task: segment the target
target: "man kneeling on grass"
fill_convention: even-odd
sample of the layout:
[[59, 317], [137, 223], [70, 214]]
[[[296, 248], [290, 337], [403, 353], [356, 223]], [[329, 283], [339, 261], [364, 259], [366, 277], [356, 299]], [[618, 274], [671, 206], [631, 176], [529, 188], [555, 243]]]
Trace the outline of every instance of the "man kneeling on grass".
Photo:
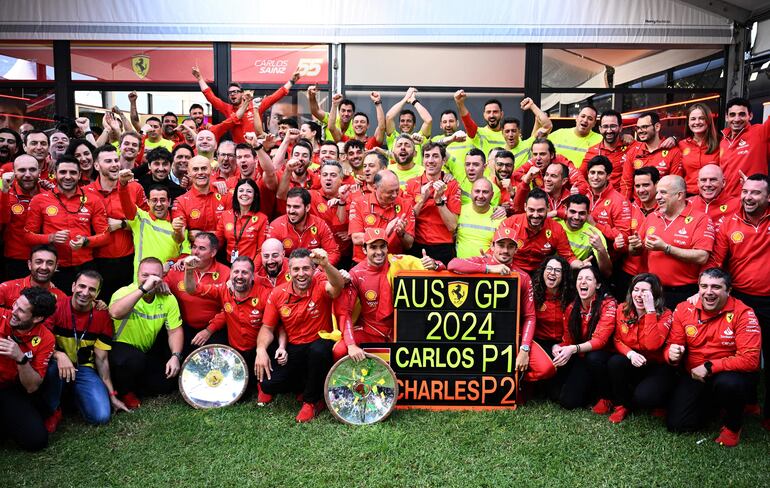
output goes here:
[[[256, 372], [260, 383], [259, 402], [265, 404], [271, 402], [273, 394], [285, 392], [301, 392], [303, 405], [295, 420], [299, 422], [309, 422], [324, 408], [323, 387], [326, 376], [332, 364], [332, 349], [335, 341], [321, 338], [318, 333], [332, 331], [332, 302], [341, 292], [344, 285], [343, 277], [337, 269], [330, 264], [326, 252], [322, 249], [315, 249], [311, 252], [303, 247], [291, 252], [288, 263], [291, 280], [275, 288], [270, 294], [257, 340]], [[274, 350], [278, 344], [274, 343], [275, 329], [281, 324], [287, 336], [286, 357], [281, 356], [275, 357]]]

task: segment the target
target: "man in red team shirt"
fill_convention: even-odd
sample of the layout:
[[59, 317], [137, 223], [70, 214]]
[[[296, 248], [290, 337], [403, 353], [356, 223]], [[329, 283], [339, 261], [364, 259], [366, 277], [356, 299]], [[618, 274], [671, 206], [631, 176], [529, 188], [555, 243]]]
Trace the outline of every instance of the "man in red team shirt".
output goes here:
[[[364, 352], [358, 344], [367, 343], [378, 343], [392, 341], [393, 336], [394, 312], [392, 294], [393, 271], [410, 270], [440, 270], [445, 269], [444, 265], [428, 256], [424, 251], [421, 259], [412, 256], [388, 254], [387, 242], [383, 230], [378, 228], [367, 228], [364, 232], [364, 251], [367, 259], [350, 270], [350, 282], [337, 303], [341, 325], [343, 339], [336, 344], [333, 351], [335, 361], [347, 355], [357, 361], [365, 358]], [[354, 325], [352, 317], [356, 302], [360, 302], [361, 311]]]
[[[226, 118], [230, 116], [237, 111], [242, 102], [243, 90], [238, 82], [231, 82], [227, 88], [229, 104], [215, 96], [213, 92], [201, 75], [199, 68], [195, 65], [192, 69], [192, 74], [198, 82], [200, 88], [209, 103]], [[299, 79], [301, 75], [299, 66], [287, 82], [273, 93], [263, 98], [258, 109], [257, 117], [262, 117], [269, 108], [289, 93], [290, 90]], [[255, 114], [252, 106], [250, 106], [241, 120], [240, 124], [236, 124], [232, 129], [233, 140], [237, 143], [245, 142], [245, 133], [253, 131]]]
[[23, 278], [15, 279], [0, 283], [0, 308], [11, 309], [23, 289], [31, 287], [39, 287], [48, 290], [58, 298], [67, 295], [61, 290], [55, 287], [51, 281], [57, 266], [58, 257], [55, 248], [49, 245], [39, 245], [32, 248], [29, 258], [27, 262], [29, 275]]
[[32, 198], [25, 228], [26, 239], [29, 245], [50, 244], [55, 245], [59, 256], [58, 269], [52, 280], [61, 289], [68, 289], [74, 280], [75, 275], [82, 270], [93, 267], [93, 249], [107, 244], [110, 238], [107, 218], [105, 208], [101, 198], [78, 187], [80, 179], [80, 167], [78, 161], [73, 157], [65, 155], [56, 162], [56, 186], [53, 190], [41, 193]]
[[760, 361], [761, 333], [757, 318], [752, 309], [736, 298], [730, 296], [732, 280], [730, 274], [718, 268], [709, 268], [702, 272], [699, 278], [698, 301], [694, 304], [685, 301], [678, 305], [673, 316], [673, 322], [664, 351], [664, 359], [674, 365], [683, 364], [684, 370], [670, 400], [667, 415], [667, 426], [670, 431], [677, 432], [693, 431], [703, 427], [707, 421], [709, 407], [713, 403], [724, 409], [723, 426], [715, 441], [724, 446], [735, 447], [739, 442], [745, 404], [754, 396]]
[[[770, 181], [765, 174], [755, 174], [748, 177], [744, 183], [741, 195], [741, 207], [733, 214], [724, 219], [717, 232], [713, 252], [707, 265], [721, 268], [732, 274], [732, 295], [753, 309], [757, 316], [762, 330], [762, 346], [765, 359], [765, 392], [770, 391], [770, 375], [767, 361], [770, 356], [770, 297], [770, 276], [768, 269], [770, 254], [770, 240], [768, 236], [770, 228]], [[770, 395], [765, 394], [763, 426], [766, 430], [770, 430]]]
[[211, 165], [209, 160], [202, 156], [194, 156], [189, 163], [189, 176], [192, 182], [192, 188], [186, 193], [175, 200], [172, 212], [172, 218], [182, 217], [186, 228], [193, 239], [200, 231], [212, 232], [216, 230], [218, 220], [224, 210], [231, 208], [232, 200], [228, 195], [220, 193], [210, 182]]
[[400, 254], [412, 247], [414, 241], [415, 227], [415, 220], [412, 201], [407, 197], [400, 195], [399, 179], [391, 170], [381, 170], [373, 177], [374, 192], [365, 195], [359, 199], [354, 199], [350, 212], [350, 221], [349, 230], [354, 246], [354, 252], [353, 259], [356, 263], [364, 261], [365, 257], [362, 248], [364, 241], [364, 229], [368, 227], [375, 227], [384, 229], [388, 240], [388, 247], [394, 254]]
[[[107, 301], [115, 291], [133, 280], [133, 272], [134, 250], [132, 234], [127, 225], [126, 217], [121, 205], [118, 189], [118, 177], [121, 170], [118, 154], [114, 146], [104, 145], [97, 149], [94, 154], [95, 166], [100, 176], [85, 188], [87, 195], [93, 195], [103, 200], [107, 215], [110, 234], [109, 241], [106, 245], [94, 251], [94, 263], [103, 278], [101, 285], [101, 292]], [[141, 185], [132, 181], [127, 184], [127, 190], [133, 205], [145, 211], [149, 211], [144, 191]]]
[[717, 228], [722, 218], [727, 218], [739, 209], [740, 203], [740, 198], [731, 195], [724, 191], [725, 180], [721, 168], [715, 164], [708, 164], [699, 169], [697, 181], [698, 194], [690, 198], [689, 201], [695, 209], [708, 215], [714, 224]]
[[617, 191], [621, 190], [621, 181], [626, 152], [631, 148], [633, 144], [628, 144], [624, 141], [621, 133], [622, 129], [622, 115], [618, 112], [613, 110], [609, 110], [602, 113], [599, 119], [599, 132], [602, 136], [602, 140], [599, 144], [589, 147], [586, 153], [580, 168], [586, 178], [587, 176], [587, 163], [596, 156], [604, 156], [608, 158], [612, 164], [613, 171], [610, 175], [610, 185]]
[[44, 131], [38, 130], [32, 130], [23, 136], [24, 140], [24, 150], [26, 154], [34, 157], [38, 164], [38, 168], [43, 179], [55, 180], [53, 173], [51, 173], [49, 166], [50, 157], [49, 152], [49, 137]]
[[311, 197], [309, 192], [303, 188], [294, 188], [288, 191], [286, 203], [286, 214], [271, 222], [267, 233], [269, 238], [274, 238], [282, 242], [286, 253], [290, 254], [294, 249], [303, 248], [311, 249], [322, 248], [327, 252], [330, 263], [334, 266], [339, 261], [340, 255], [338, 246], [330, 229], [322, 219], [310, 213]]
[[521, 314], [522, 321], [520, 346], [515, 365], [517, 371], [528, 371], [525, 379], [533, 381], [539, 379], [546, 379], [554, 375], [556, 371], [547, 353], [537, 343], [533, 344], [536, 316], [531, 277], [515, 265], [514, 258], [518, 248], [518, 240], [523, 230], [517, 225], [511, 228], [504, 223], [496, 230], [491, 251], [483, 255], [469, 258], [455, 258], [449, 264], [449, 270], [457, 273], [466, 274], [475, 273], [509, 275], [517, 272], [520, 282], [520, 301], [522, 305]]
[[592, 222], [602, 233], [606, 238], [611, 243], [620, 234], [628, 235], [630, 227], [631, 213], [628, 201], [610, 185], [610, 176], [613, 170], [611, 161], [605, 156], [596, 156], [587, 163], [588, 182], [590, 189], [588, 196], [591, 201], [590, 214]]
[[454, 179], [444, 182], [446, 175], [442, 169], [447, 160], [446, 150], [444, 146], [433, 142], [429, 142], [422, 145], [424, 174], [407, 181], [405, 193], [414, 200], [415, 228], [415, 239], [410, 253], [414, 256], [421, 256], [423, 251], [447, 265], [456, 254], [454, 235], [461, 208], [461, 192], [458, 182]]
[[343, 187], [343, 173], [342, 166], [335, 160], [326, 159], [322, 163], [319, 170], [321, 188], [317, 190], [310, 190], [311, 202], [310, 213], [326, 222], [332, 233], [340, 254], [340, 259], [337, 265], [338, 269], [349, 269], [352, 262], [352, 242], [348, 233], [348, 206], [351, 195], [349, 184]]
[[[545, 166], [542, 178], [542, 188], [548, 196], [548, 211], [547, 216], [553, 218], [555, 217], [566, 218], [566, 201], [573, 192], [569, 184], [569, 168], [564, 163], [558, 162], [551, 162]], [[513, 213], [523, 213], [525, 204], [531, 189], [531, 182], [534, 177], [533, 173], [529, 172], [523, 176], [521, 181], [516, 188], [512, 204], [512, 209]], [[576, 187], [577, 193], [586, 193], [587, 189], [580, 189]]]
[[760, 174], [768, 174], [768, 161], [770, 157], [770, 117], [761, 124], [752, 125], [750, 122], [753, 117], [749, 101], [743, 98], [733, 98], [726, 103], [726, 118], [727, 126], [723, 131], [723, 137], [720, 142], [719, 163], [724, 172], [726, 181], [725, 190], [729, 195], [738, 196], [741, 191], [741, 172], [745, 175]]
[[637, 119], [636, 130], [638, 143], [627, 150], [624, 164], [622, 168], [621, 187], [621, 193], [629, 198], [633, 191], [633, 171], [644, 166], [652, 166], [657, 168], [661, 176], [672, 175], [683, 176], [682, 155], [677, 146], [668, 148], [669, 144], [664, 144], [661, 139], [660, 128], [661, 130], [660, 118], [656, 112], [645, 112]]
[[[201, 330], [205, 328], [221, 308], [217, 297], [205, 297], [192, 295], [186, 291], [184, 270], [180, 270], [178, 266], [174, 266], [167, 274], [164, 279], [171, 292], [177, 298], [182, 319], [182, 327], [184, 334], [184, 347], [183, 352], [185, 356], [194, 349], [193, 340]], [[220, 244], [214, 234], [207, 232], [201, 232], [194, 239], [191, 246], [191, 255], [197, 258], [198, 262], [194, 272], [195, 278], [199, 286], [208, 286], [226, 283], [230, 275], [230, 268], [214, 260]], [[226, 332], [222, 330], [210, 337], [207, 343], [216, 344], [226, 344]]]
[[42, 384], [55, 344], [54, 336], [43, 324], [46, 318], [53, 314], [56, 308], [56, 298], [48, 291], [35, 287], [23, 289], [13, 306], [13, 311], [4, 311], [0, 316], [0, 429], [25, 451], [40, 451], [48, 445], [48, 434], [44, 426], [43, 418], [35, 406], [33, 395]]
[[[302, 248], [294, 250], [289, 259], [290, 281], [275, 288], [269, 296], [262, 325], [257, 340], [256, 374], [262, 391], [268, 395], [302, 390], [303, 405], [295, 420], [299, 422], [309, 422], [324, 408], [323, 387], [326, 376], [332, 364], [333, 341], [319, 337], [319, 332], [330, 332], [332, 328], [332, 301], [339, 296], [344, 286], [344, 280], [339, 271], [331, 265], [325, 251], [318, 249], [311, 251]], [[288, 339], [286, 347], [289, 359], [282, 365], [277, 358], [272, 362], [267, 350], [274, 341], [276, 328], [281, 325]]]
[[28, 210], [31, 199], [42, 190], [39, 183], [40, 171], [36, 159], [29, 155], [23, 153], [13, 161], [13, 172], [9, 172], [2, 175], [2, 187], [0, 195], [0, 224], [4, 225], [3, 239], [4, 243], [5, 273], [6, 279], [22, 278], [26, 273], [27, 269], [26, 263], [30, 248], [26, 241], [24, 229], [28, 215]]
[[[312, 147], [311, 143], [304, 139], [295, 138], [295, 133], [287, 137], [292, 140], [296, 139], [291, 152], [291, 159], [288, 160], [285, 168], [277, 172], [278, 184], [276, 192], [276, 197], [278, 201], [276, 206], [279, 213], [285, 213], [285, 202], [289, 190], [295, 188], [303, 188], [307, 190], [314, 189], [318, 189], [320, 185], [317, 175], [309, 171], [309, 168], [312, 163]], [[282, 143], [279, 153], [287, 146]]]
[[561, 225], [552, 219], [547, 217], [547, 204], [548, 196], [543, 190], [536, 188], [529, 193], [525, 205], [525, 212], [521, 214], [516, 214], [506, 219], [499, 226], [511, 229], [520, 229], [517, 233], [517, 251], [513, 257], [513, 265], [529, 273], [533, 272], [545, 258], [554, 254], [559, 254], [568, 261], [573, 269], [578, 269], [584, 266], [584, 262], [576, 258], [571, 248], [565, 232]]
[[673, 309], [697, 291], [698, 272], [708, 259], [714, 243], [714, 234], [713, 225], [707, 215], [694, 209], [685, 199], [686, 183], [681, 176], [669, 175], [661, 178], [656, 187], [656, 198], [659, 209], [649, 215], [639, 229], [638, 236], [634, 235], [629, 236], [629, 252], [633, 254], [645, 253], [647, 270], [658, 275], [663, 286], [663, 295], [668, 308]]
[[365, 144], [366, 150], [370, 150], [375, 148], [381, 146], [385, 138], [386, 119], [384, 111], [382, 107], [382, 101], [379, 92], [370, 92], [370, 98], [375, 106], [375, 110], [377, 119], [377, 125], [373, 136], [368, 136], [367, 133], [370, 125], [369, 118], [364, 112], [356, 112], [352, 118], [353, 137], [347, 137], [336, 124], [338, 107], [342, 104], [344, 100], [342, 94], [335, 94], [332, 98], [332, 107], [329, 114], [329, 119], [327, 128], [331, 134], [334, 142], [346, 142], [351, 139], [355, 139]]

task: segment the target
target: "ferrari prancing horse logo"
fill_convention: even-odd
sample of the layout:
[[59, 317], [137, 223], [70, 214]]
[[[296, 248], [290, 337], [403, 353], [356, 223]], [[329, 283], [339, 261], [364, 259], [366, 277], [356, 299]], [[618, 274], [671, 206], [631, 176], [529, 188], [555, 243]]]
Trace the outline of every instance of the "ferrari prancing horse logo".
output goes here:
[[150, 57], [146, 55], [137, 55], [132, 57], [131, 62], [132, 69], [137, 76], [141, 79], [143, 79], [148, 75], [150, 67]]

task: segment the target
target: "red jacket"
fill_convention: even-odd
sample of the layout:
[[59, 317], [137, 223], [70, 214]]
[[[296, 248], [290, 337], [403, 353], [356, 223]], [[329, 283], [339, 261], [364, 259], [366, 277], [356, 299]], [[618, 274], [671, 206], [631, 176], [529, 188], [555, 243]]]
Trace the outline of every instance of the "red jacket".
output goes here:
[[268, 238], [273, 238], [277, 239], [283, 243], [285, 253], [288, 257], [293, 250], [300, 248], [306, 248], [310, 250], [318, 248], [323, 248], [328, 254], [329, 261], [332, 265], [336, 265], [339, 261], [340, 257], [339, 249], [331, 231], [324, 221], [317, 217], [308, 213], [306, 216], [305, 229], [299, 233], [289, 221], [286, 215], [279, 217], [270, 223], [267, 233]]
[[[231, 129], [233, 140], [237, 145], [237, 143], [245, 142], [245, 133], [254, 131], [254, 119], [253, 106], [250, 106], [245, 112], [243, 117], [238, 124], [232, 119], [233, 125]], [[212, 88], [208, 88], [202, 92], [209, 103], [218, 111], [228, 119], [236, 112], [238, 107], [222, 100], [213, 94]], [[288, 90], [282, 86], [270, 95], [262, 99], [259, 109], [259, 116], [261, 117], [265, 111], [287, 94]]]
[[719, 159], [725, 178], [725, 190], [729, 195], [739, 196], [741, 191], [740, 176], [740, 170], [747, 176], [757, 173], [768, 175], [768, 161], [770, 154], [770, 117], [761, 124], [749, 125], [733, 139], [730, 128], [723, 129], [723, 137], [720, 142]]
[[617, 305], [615, 299], [609, 296], [605, 297], [600, 309], [600, 318], [597, 323], [593, 333], [589, 336], [588, 324], [591, 318], [590, 310], [586, 311], [581, 310], [581, 330], [582, 340], [578, 341], [577, 338], [573, 338], [569, 328], [569, 320], [575, 303], [569, 305], [565, 311], [564, 334], [562, 345], [573, 345], [588, 341], [594, 350], [602, 350], [608, 345], [615, 329], [616, 311]]
[[649, 151], [646, 143], [641, 143], [633, 145], [627, 152], [622, 174], [621, 185], [621, 193], [627, 198], [633, 195], [633, 176], [634, 170], [642, 167], [649, 166], [657, 168], [661, 177], [671, 174], [676, 175], [683, 176], [682, 161], [682, 155], [678, 147], [667, 149], [658, 148], [652, 151]]
[[27, 219], [29, 206], [33, 196], [25, 194], [18, 185], [17, 181], [14, 181], [8, 193], [0, 192], [0, 224], [4, 224], [3, 240], [5, 244], [4, 255], [7, 258], [21, 260], [25, 260], [29, 259], [31, 247], [26, 240], [24, 229]]
[[179, 216], [183, 217], [185, 223], [185, 227], [188, 231], [193, 230], [198, 230], [210, 232], [214, 232], [223, 212], [232, 208], [232, 198], [227, 194], [220, 194], [212, 185], [208, 193], [202, 194], [197, 188], [193, 187], [188, 191], [176, 199], [172, 211], [172, 220]]
[[632, 350], [644, 356], [648, 360], [659, 363], [663, 363], [663, 347], [671, 329], [673, 315], [671, 311], [665, 308], [661, 315], [646, 313], [635, 320], [631, 320], [625, 312], [625, 305], [621, 305], [617, 313], [614, 335], [614, 345], [618, 352], [625, 356]]

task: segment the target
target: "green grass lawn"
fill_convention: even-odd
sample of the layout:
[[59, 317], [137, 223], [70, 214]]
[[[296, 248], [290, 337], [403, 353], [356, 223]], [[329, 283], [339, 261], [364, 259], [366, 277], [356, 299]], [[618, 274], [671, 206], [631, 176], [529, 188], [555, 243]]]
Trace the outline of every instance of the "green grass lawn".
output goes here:
[[568, 412], [546, 402], [531, 402], [515, 411], [461, 412], [397, 411], [383, 423], [366, 427], [350, 427], [337, 422], [327, 411], [310, 424], [298, 425], [293, 419], [300, 405], [284, 394], [271, 407], [257, 408], [251, 399], [233, 407], [207, 411], [193, 410], [177, 396], [148, 400], [136, 413], [118, 415], [107, 427], [87, 427], [78, 418], [66, 417], [47, 450], [37, 454], [21, 453], [6, 441], [0, 444], [0, 487], [27, 486], [75, 487], [126, 486], [152, 487], [161, 486], [315, 486], [394, 486], [492, 486], [660, 486], [701, 487], [729, 485], [759, 487], [770, 486], [770, 433], [762, 430], [756, 417], [747, 418], [740, 446], [729, 450], [713, 443], [717, 428], [691, 435], [673, 435], [665, 431], [660, 419], [636, 414], [617, 426], [588, 410]]

